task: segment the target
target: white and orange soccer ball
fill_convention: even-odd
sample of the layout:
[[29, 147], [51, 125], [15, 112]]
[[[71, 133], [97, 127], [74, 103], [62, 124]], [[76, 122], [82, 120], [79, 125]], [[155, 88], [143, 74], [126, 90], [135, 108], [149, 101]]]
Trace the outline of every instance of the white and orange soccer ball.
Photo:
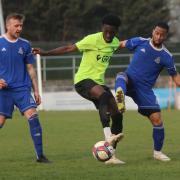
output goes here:
[[104, 141], [100, 141], [98, 142], [93, 146], [92, 151], [93, 155], [95, 158], [96, 159], [100, 161], [104, 162], [108, 160], [112, 157], [114, 153], [114, 149], [113, 148], [108, 142]]

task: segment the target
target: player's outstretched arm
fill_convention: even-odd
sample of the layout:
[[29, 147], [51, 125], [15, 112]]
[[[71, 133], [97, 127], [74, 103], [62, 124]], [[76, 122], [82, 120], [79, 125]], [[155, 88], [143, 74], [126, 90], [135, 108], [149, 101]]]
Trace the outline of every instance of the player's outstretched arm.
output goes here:
[[66, 53], [73, 52], [77, 50], [77, 48], [75, 44], [66, 46], [62, 47], [59, 47], [51, 50], [45, 51], [39, 48], [33, 48], [32, 51], [34, 55], [39, 54], [43, 56], [53, 56], [60, 55]]
[[172, 78], [175, 83], [179, 88], [180, 86], [180, 74], [178, 74], [173, 76], [172, 77]]
[[32, 87], [34, 92], [34, 97], [38, 106], [39, 105], [41, 104], [41, 98], [39, 94], [39, 91], [38, 86], [36, 73], [34, 68], [32, 64], [27, 64], [26, 67], [27, 65], [27, 70], [31, 79], [32, 83]]
[[127, 40], [123, 40], [125, 41], [120, 41], [119, 49], [120, 48], [125, 48]]

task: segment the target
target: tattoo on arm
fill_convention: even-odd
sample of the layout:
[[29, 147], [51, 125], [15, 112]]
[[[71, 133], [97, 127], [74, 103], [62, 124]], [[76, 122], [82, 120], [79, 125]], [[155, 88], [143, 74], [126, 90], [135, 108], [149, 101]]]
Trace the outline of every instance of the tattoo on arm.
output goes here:
[[34, 91], [34, 92], [38, 92], [38, 86], [36, 73], [34, 68], [32, 64], [27, 64], [27, 70], [31, 79], [32, 83], [32, 87]]

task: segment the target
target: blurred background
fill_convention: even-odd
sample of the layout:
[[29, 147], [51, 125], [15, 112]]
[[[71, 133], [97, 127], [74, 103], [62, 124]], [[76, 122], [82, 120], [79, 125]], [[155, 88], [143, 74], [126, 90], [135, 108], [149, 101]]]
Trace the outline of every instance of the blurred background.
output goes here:
[[[45, 49], [49, 49], [75, 42], [87, 35], [101, 30], [101, 20], [104, 15], [108, 13], [112, 13], [117, 14], [123, 23], [119, 29], [118, 38], [122, 40], [135, 36], [150, 37], [154, 24], [160, 21], [166, 21], [170, 26], [170, 31], [169, 36], [165, 44], [169, 50], [174, 56], [178, 72], [180, 69], [180, 0], [123, 0], [53, 0], [31, 0], [27, 1], [23, 0], [15, 0], [11, 1], [7, 0], [1, 0], [1, 30], [2, 32], [3, 21], [7, 14], [14, 12], [23, 13], [26, 17], [22, 37], [27, 39], [31, 42], [33, 47], [39, 47]], [[78, 109], [94, 109], [91, 103], [82, 99], [74, 92], [73, 79], [74, 75], [78, 68], [81, 58], [81, 54], [77, 53], [64, 56], [52, 57], [41, 57], [40, 71], [41, 77], [39, 77], [42, 88], [43, 104], [42, 108], [47, 110]], [[166, 108], [170, 109], [175, 107], [180, 109], [180, 90], [174, 86], [166, 71], [162, 71], [154, 90], [162, 108]], [[107, 85], [113, 89], [114, 85], [114, 79], [117, 72], [125, 70], [128, 65], [132, 55], [129, 51], [121, 50], [114, 55], [111, 61], [110, 66], [106, 74]], [[136, 109], [136, 107], [131, 100], [127, 99], [127, 108], [132, 109]]]

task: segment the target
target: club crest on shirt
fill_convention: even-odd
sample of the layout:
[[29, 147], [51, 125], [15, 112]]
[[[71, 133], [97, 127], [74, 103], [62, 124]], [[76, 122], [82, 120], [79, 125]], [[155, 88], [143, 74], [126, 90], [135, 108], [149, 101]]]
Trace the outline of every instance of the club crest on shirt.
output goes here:
[[6, 50], [6, 48], [4, 47], [0, 50], [3, 52], [7, 51]]
[[21, 46], [18, 51], [19, 54], [23, 55], [24, 51], [23, 53], [23, 50]]
[[146, 52], [145, 48], [143, 48], [139, 50], [142, 51], [144, 54]]
[[158, 65], [160, 62], [160, 57], [158, 57], [154, 60]]

